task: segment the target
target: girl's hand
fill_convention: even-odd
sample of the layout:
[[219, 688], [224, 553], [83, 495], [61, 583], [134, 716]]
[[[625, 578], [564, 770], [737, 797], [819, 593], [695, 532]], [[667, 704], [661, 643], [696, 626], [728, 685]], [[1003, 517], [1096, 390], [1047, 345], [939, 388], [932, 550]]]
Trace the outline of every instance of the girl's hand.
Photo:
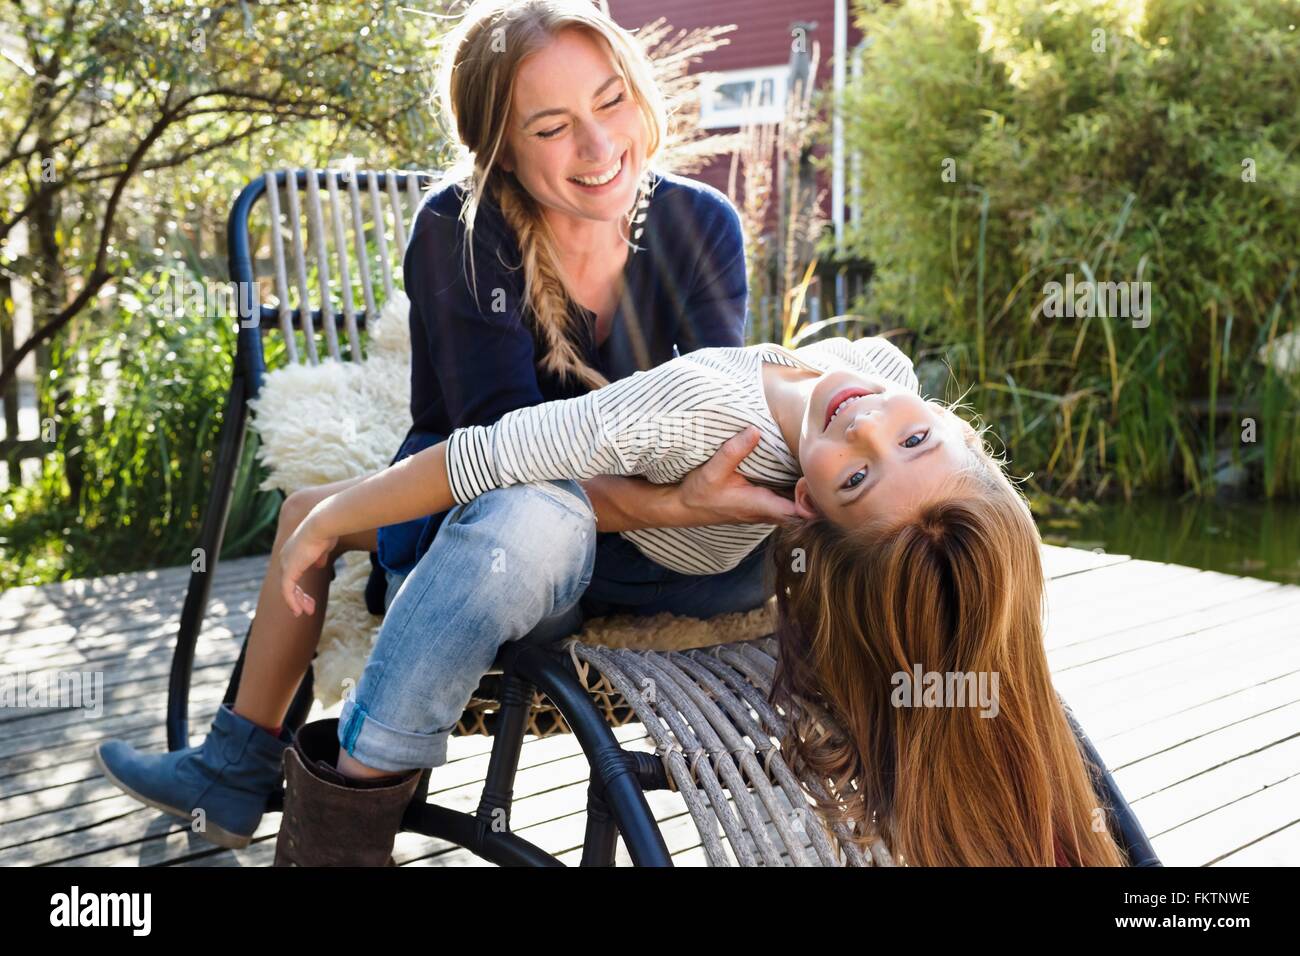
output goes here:
[[691, 471], [681, 480], [678, 493], [683, 506], [701, 517], [701, 524], [734, 523], [774, 524], [798, 514], [794, 501], [768, 488], [754, 484], [737, 472], [738, 465], [758, 444], [761, 432], [752, 424], [725, 442], [709, 461]]
[[325, 567], [331, 554], [337, 545], [338, 538], [322, 536], [315, 532], [313, 523], [309, 515], [285, 542], [280, 553], [281, 584], [282, 594], [286, 603], [297, 617], [306, 612], [309, 616], [315, 613], [315, 599], [297, 586], [302, 574], [312, 567]]

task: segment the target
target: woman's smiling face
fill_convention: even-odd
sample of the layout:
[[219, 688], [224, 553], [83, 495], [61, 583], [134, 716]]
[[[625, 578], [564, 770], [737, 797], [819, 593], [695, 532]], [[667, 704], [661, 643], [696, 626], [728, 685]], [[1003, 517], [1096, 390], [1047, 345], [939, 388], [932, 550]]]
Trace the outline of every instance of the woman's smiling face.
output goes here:
[[808, 519], [820, 514], [841, 525], [858, 525], [871, 516], [881, 514], [903, 516], [937, 495], [952, 476], [971, 463], [973, 454], [978, 454], [976, 436], [972, 427], [950, 411], [893, 382], [849, 370], [838, 370], [822, 375], [812, 391], [801, 426], [799, 456], [803, 477], [796, 483], [795, 498], [800, 515]]
[[[627, 213], [635, 201], [637, 185], [643, 169], [647, 137], [642, 114], [603, 42], [586, 29], [569, 27], [558, 31], [546, 47], [524, 59], [515, 78], [509, 130], [501, 162], [536, 200], [560, 213], [587, 220], [611, 221]], [[604, 180], [613, 172], [613, 178], [598, 185], [583, 185], [574, 179]]]

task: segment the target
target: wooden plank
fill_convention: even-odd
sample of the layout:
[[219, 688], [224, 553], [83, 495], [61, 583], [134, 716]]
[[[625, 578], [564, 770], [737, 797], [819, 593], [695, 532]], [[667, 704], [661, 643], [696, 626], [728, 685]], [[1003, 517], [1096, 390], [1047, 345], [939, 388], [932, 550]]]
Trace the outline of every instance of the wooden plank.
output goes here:
[[[73, 778], [60, 783], [46, 781], [40, 789], [8, 792], [20, 784], [7, 784], [6, 796], [0, 800], [0, 840], [7, 825], [45, 813], [50, 813], [119, 795], [120, 791], [101, 776], [93, 759], [94, 741], [84, 743], [76, 761], [76, 770], [67, 775]], [[475, 735], [471, 737], [453, 737], [449, 743], [449, 753], [459, 757], [482, 756], [485, 761], [492, 741], [487, 736]], [[205, 729], [211, 720], [224, 688], [224, 683], [202, 711], [195, 709], [191, 712], [202, 719], [192, 721], [194, 727]], [[472, 779], [482, 780], [486, 770], [486, 762], [482, 768], [471, 771], [457, 770], [457, 760], [449, 760], [450, 774], [467, 772], [478, 775]], [[329, 711], [315, 710], [308, 719], [337, 715], [338, 705]], [[165, 737], [160, 720], [155, 722], [159, 732], [157, 753], [165, 748]], [[65, 795], [63, 799], [51, 802], [50, 793], [57, 790]], [[51, 772], [57, 775], [63, 773], [56, 764]]]
[[[707, 857], [703, 853], [699, 831], [680, 794], [666, 790], [646, 795], [675, 865], [707, 866]], [[568, 865], [577, 865], [581, 858], [584, 817], [575, 815], [571, 818], [561, 818], [531, 829], [526, 837], [542, 845]], [[789, 857], [764, 805], [759, 803], [760, 817], [768, 827], [772, 843], [779, 848], [779, 855], [789, 866]], [[616, 848], [615, 863], [620, 866], [632, 866], [632, 861], [621, 838]], [[442, 866], [472, 856], [468, 851], [458, 848], [443, 855]], [[723, 846], [732, 865], [738, 865], [729, 843], [724, 838]], [[808, 840], [804, 845], [810, 860], [817, 859]], [[728, 804], [735, 808], [735, 800], [728, 799]], [[789, 806], [782, 793], [781, 799], [784, 806]], [[564, 842], [570, 842], [569, 848], [561, 847]]]
[[[110, 788], [109, 795], [89, 802], [55, 809], [11, 822], [0, 824], [0, 849], [69, 832], [124, 815], [122, 811], [150, 813], [155, 812], [115, 788]], [[449, 780], [465, 783], [483, 779], [486, 769], [487, 751], [490, 745], [489, 738], [477, 736], [471, 738], [453, 738], [448, 751], [454, 757], [438, 771]], [[164, 749], [160, 737], [158, 751]], [[470, 758], [481, 758], [477, 764]]]
[[[13, 732], [6, 726], [4, 735], [0, 736], [0, 760], [12, 755], [44, 751], [48, 747], [85, 741], [96, 741], [110, 737], [120, 729], [147, 724], [162, 724], [165, 714], [166, 697], [165, 691], [147, 706], [134, 707], [122, 713], [102, 716], [96, 721], [70, 720], [58, 725], [41, 722], [29, 725], [13, 725]], [[193, 684], [189, 700], [189, 714], [192, 727], [207, 725], [211, 718], [228, 682], [214, 679]], [[205, 713], [207, 717], [200, 724], [199, 716]]]
[[[110, 627], [137, 614], [155, 614], [161, 618], [181, 619], [181, 610], [185, 602], [185, 588], [179, 587], [160, 593], [141, 593], [125, 600], [67, 610], [51, 607], [36, 611], [23, 619], [0, 628], [0, 637], [14, 637], [49, 627], [79, 628], [105, 624]], [[227, 593], [239, 600], [256, 601], [257, 592], [261, 587], [261, 575], [250, 576], [246, 579], [230, 579], [219, 576], [213, 585], [209, 608], [213, 601], [224, 601]]]
[[[3, 764], [4, 776], [0, 778], [0, 795], [5, 797], [38, 791], [45, 788], [88, 778], [96, 770], [93, 754], [97, 741], [48, 748], [44, 752], [29, 754], [8, 760]], [[166, 729], [155, 721], [147, 726], [113, 735], [111, 739], [122, 740], [143, 751], [161, 753], [166, 751]], [[0, 842], [5, 837], [0, 830]]]
[[1059, 650], [1163, 621], [1175, 621], [1199, 610], [1213, 608], [1249, 597], [1300, 592], [1276, 583], [1224, 575], [1211, 574], [1204, 576], [1196, 575], [1175, 580], [1162, 586], [1139, 579], [1126, 594], [1098, 598], [1063, 615], [1049, 611], [1047, 647]]
[[[707, 866], [707, 858], [702, 852], [699, 832], [680, 794], [668, 791], [658, 791], [647, 794], [647, 800], [676, 866]], [[573, 812], [524, 827], [514, 827], [515, 831], [571, 867], [580, 864], [585, 824], [585, 813]], [[482, 861], [466, 849], [454, 846], [405, 861], [404, 866], [445, 866], [482, 865]], [[634, 865], [621, 837], [616, 846], [615, 866]], [[737, 864], [728, 842], [724, 840], [723, 845], [733, 866]], [[760, 808], [762, 819], [770, 825], [770, 816]], [[779, 846], [779, 839], [773, 830], [773, 842]], [[782, 850], [781, 857], [788, 860], [788, 854]]]
[[1204, 598], [1191, 597], [1179, 608], [1169, 608], [1119, 621], [1103, 617], [1093, 624], [1068, 627], [1058, 625], [1049, 629], [1046, 651], [1053, 670], [1062, 670], [1187, 635], [1209, 627], [1255, 616], [1277, 607], [1291, 605], [1300, 600], [1300, 590], [1264, 582], [1255, 582], [1256, 586], [1245, 583], [1232, 588], [1216, 589]]
[[[67, 855], [67, 849], [54, 840], [43, 841], [18, 848], [28, 860], [57, 865], [88, 865], [92, 866], [147, 865], [228, 854], [241, 865], [269, 865], [274, 854], [274, 840], [263, 840], [240, 851], [221, 850], [188, 831], [187, 823], [146, 807], [137, 813], [82, 832], [75, 855]], [[566, 734], [541, 739], [531, 738], [524, 746], [515, 787], [516, 801], [512, 818], [522, 823], [554, 813], [559, 793], [566, 813], [585, 806], [587, 781], [591, 770], [575, 739]], [[471, 779], [445, 788], [436, 770], [430, 795], [434, 803], [471, 813], [478, 803], [489, 754], [474, 755]], [[270, 837], [277, 832], [280, 814], [266, 814], [256, 835]], [[643, 731], [634, 725], [624, 725], [620, 739], [638, 739]], [[13, 865], [7, 851], [0, 851], [0, 865]], [[408, 834], [413, 839], [426, 840], [418, 834]]]
[[1050, 545], [1042, 545], [1040, 553], [1045, 575], [1052, 579], [1059, 579], [1113, 565], [1122, 564], [1130, 560], [1130, 556], [1121, 554], [1097, 553], [1083, 549], [1069, 548]]
[[[1126, 794], [1132, 788], [1131, 805], [1142, 808], [1143, 818], [1154, 827], [1153, 833], [1162, 833], [1251, 793], [1300, 774], [1300, 729], [1292, 722], [1287, 729], [1263, 728], [1264, 739], [1252, 747], [1236, 744], [1230, 735], [1215, 748], [1213, 741], [1206, 745], [1212, 758], [1217, 748], [1223, 759], [1197, 767], [1187, 765], [1174, 756], [1165, 768], [1165, 776], [1156, 778], [1143, 772], [1141, 763], [1114, 772], [1116, 782]], [[1236, 755], [1226, 752], [1232, 750], [1244, 751]]]
[[[183, 606], [190, 570], [186, 567], [63, 582], [35, 587], [30, 586], [8, 589], [0, 598], [0, 634], [23, 632], [30, 628], [61, 621], [77, 624], [98, 615], [115, 613], [124, 614], [136, 607], [147, 608], [154, 600], [178, 607]], [[255, 592], [264, 574], [267, 557], [262, 556], [229, 563], [224, 562], [217, 568], [213, 588], [228, 581], [233, 585], [249, 586], [256, 583]]]
[[[1276, 746], [1292, 738], [1300, 738], [1300, 700], [1202, 735], [1121, 768], [1110, 768], [1130, 803], [1159, 793], [1178, 783], [1192, 779], [1201, 774]], [[1300, 772], [1300, 761], [1295, 769]]]
[[[707, 857], [703, 852], [699, 832], [682, 799], [674, 793], [674, 803], [651, 804], [675, 866], [708, 866]], [[577, 846], [560, 854], [562, 861], [569, 865], [576, 865], [581, 858], [581, 847]], [[621, 839], [616, 850], [615, 862], [620, 866], [631, 866], [632, 862]], [[729, 844], [725, 839], [723, 845], [732, 864], [737, 865]], [[773, 829], [772, 840], [775, 845], [780, 846], [779, 838]], [[809, 844], [805, 844], [811, 859], [816, 857]], [[766, 812], [762, 812], [762, 818], [770, 824], [770, 817]], [[788, 854], [782, 849], [781, 857], [788, 862]]]
[[[26, 630], [49, 622], [79, 622], [83, 615], [99, 612], [126, 611], [141, 600], [165, 602], [180, 611], [191, 574], [189, 564], [166, 568], [12, 588], [0, 594], [0, 636], [9, 630]], [[1108, 554], [1097, 555], [1087, 551], [1044, 545], [1043, 550], [1045, 571], [1050, 578], [1064, 578], [1099, 568], [1129, 562], [1128, 556]], [[222, 586], [234, 589], [251, 588], [255, 599], [265, 572], [268, 555], [257, 555], [221, 561], [217, 567], [213, 588], [214, 596]]]
[[1149, 694], [1152, 690], [1173, 684], [1182, 676], [1212, 668], [1216, 661], [1241, 660], [1254, 650], [1277, 652], [1279, 664], [1285, 660], [1300, 665], [1300, 637], [1288, 632], [1296, 615], [1295, 606], [1283, 606], [1257, 616], [1218, 625], [1145, 647], [1071, 668], [1058, 675], [1076, 692], [1087, 692], [1094, 700], [1114, 702], [1134, 693]]
[[[120, 613], [106, 613], [94, 619], [73, 623], [63, 620], [28, 629], [18, 638], [6, 641], [0, 659], [9, 670], [19, 666], [20, 659], [30, 667], [33, 660], [48, 659], [55, 665], [59, 654], [96, 651], [114, 645], [114, 638], [149, 639], [167, 634], [174, 643], [179, 626], [179, 601], [176, 609], [163, 612], [157, 603]], [[219, 623], [243, 634], [254, 615], [257, 595], [255, 588], [243, 587], [214, 590], [203, 623], [204, 630]]]
[[1222, 665], [1208, 673], [1201, 669], [1197, 677], [1189, 679], [1186, 672], [1156, 682], [1149, 692], [1141, 686], [1118, 695], [1118, 699], [1111, 699], [1098, 687], [1091, 693], [1077, 692], [1065, 680], [1056, 680], [1059, 692], [1071, 705], [1090, 737], [1094, 734], [1102, 740], [1131, 727], [1179, 713], [1197, 705], [1223, 699], [1274, 678], [1300, 672], [1300, 667], [1289, 663], [1280, 669], [1276, 648], [1266, 647], [1261, 653], [1254, 653], [1247, 659]]
[[[162, 598], [178, 598], [182, 604], [191, 573], [188, 564], [166, 568], [11, 588], [0, 594], [0, 631], [22, 622], [25, 628], [31, 626], [34, 614], [56, 611], [57, 619], [67, 619], [78, 612], [128, 604], [142, 594]], [[1099, 568], [1129, 562], [1129, 556], [1109, 554], [1097, 555], [1087, 551], [1044, 545], [1043, 553], [1045, 571], [1050, 578], [1063, 578]], [[268, 559], [265, 554], [221, 561], [215, 574], [214, 589], [227, 584], [260, 584]]]
[[[29, 661], [17, 663], [14, 669], [37, 673], [79, 669], [79, 665], [90, 663], [101, 664], [100, 670], [111, 670], [116, 662], [135, 661], [156, 666], [170, 665], [176, 638], [164, 623], [154, 628], [153, 634], [139, 630], [124, 633], [126, 641], [118, 641], [115, 635], [109, 635], [101, 648], [89, 647], [79, 659], [75, 646]], [[230, 644], [239, 645], [245, 636], [251, 619], [248, 613], [236, 611], [230, 614], [218, 614], [205, 621], [195, 643], [195, 658], [200, 657], [198, 648], [203, 645], [223, 649]]]
[[1260, 838], [1233, 853], [1212, 862], [1211, 866], [1295, 866], [1300, 859], [1300, 821], [1284, 826], [1266, 836]]
[[49, 841], [49, 845], [61, 847], [65, 853], [75, 853], [79, 838], [79, 831], [133, 814], [142, 813], [142, 803], [118, 791], [117, 795], [53, 812], [42, 814], [12, 823], [0, 824], [0, 852], [13, 852], [14, 859], [24, 859], [25, 855], [21, 848], [24, 844], [34, 844], [38, 841]]
[[[1293, 864], [1300, 856], [1294, 781], [1300, 778], [1300, 639], [1293, 622], [1300, 613], [1300, 588], [1114, 555], [1044, 546], [1050, 610], [1046, 647], [1055, 682], [1082, 722], [1166, 861], [1245, 865], [1271, 860]], [[167, 672], [189, 570], [184, 567], [139, 576], [123, 575], [0, 594], [0, 668], [35, 673], [74, 670], [105, 672], [105, 714], [96, 722], [69, 708], [0, 716], [0, 863], [25, 857], [58, 864], [269, 865], [280, 816], [268, 814], [253, 845], [237, 853], [216, 848], [186, 831], [185, 824], [138, 804], [101, 778], [91, 756], [96, 741], [114, 736], [162, 751]], [[526, 743], [513, 828], [568, 863], [580, 860], [588, 769], [571, 736]], [[190, 704], [195, 735], [209, 724], [250, 619], [265, 568], [266, 556], [221, 564], [205, 624]], [[436, 801], [470, 810], [477, 804], [488, 759], [489, 738], [452, 738], [453, 759], [435, 772]], [[647, 795], [678, 866], [704, 863], [699, 836], [679, 794], [666, 791]], [[399, 862], [417, 866], [484, 865], [461, 847], [404, 833], [396, 846]], [[642, 727], [633, 724], [614, 731], [640, 750], [649, 747]], [[1214, 839], [1205, 839], [1202, 820], [1213, 820]], [[620, 840], [617, 862], [630, 864]]]
[[[166, 690], [170, 663], [165, 661], [151, 667], [153, 674], [135, 681], [118, 678], [104, 681], [104, 698], [101, 715], [116, 715], [154, 704], [160, 713], [165, 712]], [[87, 719], [85, 712], [79, 709], [63, 708], [22, 708], [19, 713], [0, 722], [5, 734], [42, 731]], [[238, 647], [233, 640], [224, 654], [208, 654], [200, 663], [196, 663], [192, 671], [192, 685], [196, 687], [209, 683], [228, 684], [233, 666], [238, 656]]]
[[1140, 691], [1146, 696], [1181, 679], [1214, 669], [1221, 663], [1238, 663], [1271, 647], [1277, 653], [1276, 664], [1300, 663], [1300, 645], [1294, 637], [1281, 631], [1287, 618], [1300, 612], [1300, 593], [1288, 602], [1278, 602], [1256, 614], [1210, 623], [1204, 628], [1186, 624], [1177, 629], [1184, 632], [1170, 636], [1158, 626], [1149, 631], [1163, 639], [1128, 649], [1113, 648], [1110, 655], [1053, 670], [1058, 686], [1070, 686], [1072, 694], [1086, 693], [1098, 700], [1116, 701], [1126, 694]]
[[1297, 821], [1297, 809], [1300, 805], [1300, 775], [1294, 775], [1285, 780], [1273, 783], [1151, 839], [1153, 847], [1166, 865], [1199, 866], [1211, 865], [1229, 857], [1236, 851], [1293, 826]]
[[1110, 768], [1116, 770], [1174, 746], [1192, 740], [1221, 728], [1228, 728], [1239, 722], [1300, 700], [1300, 671], [1248, 687], [1218, 699], [1188, 707], [1169, 716], [1131, 726], [1123, 731], [1103, 738], [1089, 735]]
[[[681, 810], [663, 817], [659, 808], [652, 803], [656, 819], [675, 866], [685, 865], [679, 855], [701, 846], [699, 834], [692, 817], [684, 808], [684, 802], [678, 795], [677, 800], [681, 805]], [[578, 866], [581, 860], [582, 846], [576, 846], [560, 852], [557, 857], [568, 866]], [[633, 863], [621, 836], [617, 842], [615, 854], [615, 866], [630, 867]], [[473, 856], [462, 849], [449, 855], [456, 865], [460, 865], [463, 855]], [[703, 860], [696, 865], [707, 865], [707, 860]]]
[[[16, 631], [0, 635], [4, 643], [6, 655], [19, 648], [30, 654], [43, 649], [60, 650], [69, 642], [83, 636], [90, 638], [133, 631], [149, 626], [157, 627], [165, 624], [177, 629], [184, 595], [176, 599], [144, 599], [120, 609], [111, 609], [74, 619], [60, 617], [43, 622], [33, 622]], [[239, 613], [251, 620], [256, 606], [257, 590], [252, 581], [246, 584], [236, 583], [215, 587], [209, 601], [204, 623], [217, 616], [227, 616]]]
[[[23, 609], [48, 603], [74, 607], [89, 600], [118, 599], [144, 586], [180, 584], [186, 586], [192, 571], [187, 563], [160, 568], [14, 587], [0, 594], [0, 619], [21, 615]], [[262, 573], [270, 555], [262, 554], [221, 560], [216, 571], [217, 581], [224, 576], [238, 577]]]
[[[92, 634], [64, 634], [62, 640], [45, 646], [36, 645], [12, 649], [0, 665], [8, 672], [22, 671], [33, 672], [88, 669], [85, 665], [101, 662], [110, 662], [156, 654], [170, 660], [177, 638], [176, 629], [172, 622], [164, 620], [152, 623], [138, 622], [135, 626]], [[211, 614], [205, 620], [200, 635], [211, 633], [224, 637], [235, 636], [242, 641], [252, 618], [247, 610], [236, 610], [229, 614], [221, 613]]]
[[[576, 866], [580, 864], [586, 820], [586, 813], [574, 813], [536, 824], [520, 830], [520, 835], [543, 848], [569, 866]], [[699, 834], [679, 794], [665, 792], [647, 794], [649, 804], [671, 855], [700, 845]], [[434, 865], [447, 866], [471, 865], [474, 855], [464, 848], [454, 847], [436, 857], [411, 860], [405, 865], [422, 866]], [[615, 865], [631, 867], [633, 863], [623, 841], [620, 837], [616, 844]]]
[[1177, 581], [1203, 573], [1195, 569], [1149, 562], [1131, 560], [1126, 562], [1107, 566], [1057, 580], [1049, 580], [1047, 588], [1049, 617], [1065, 614], [1071, 615], [1082, 607], [1094, 611], [1112, 601], [1127, 601], [1137, 587], [1149, 589], [1171, 585]]
[[[1222, 765], [1171, 783], [1154, 792], [1129, 801], [1139, 814], [1152, 839], [1171, 832], [1230, 807], [1256, 794], [1293, 780], [1300, 785], [1300, 736], [1293, 736], [1227, 762]], [[1238, 843], [1220, 845], [1215, 857], [1243, 846], [1247, 840]], [[1300, 818], [1300, 802], [1296, 803], [1290, 814], [1279, 822], [1288, 823]], [[1125, 772], [1114, 774], [1121, 791], [1125, 792]], [[1254, 835], [1263, 835], [1271, 826]], [[1210, 861], [1208, 856], [1198, 866]]]
[[[585, 826], [586, 778], [582, 777], [571, 783], [553, 787], [548, 792], [530, 795], [517, 802], [512, 815], [512, 830], [554, 855], [577, 848], [579, 854]], [[466, 850], [445, 841], [427, 838], [417, 834], [399, 834], [393, 856], [400, 865], [427, 866], [460, 865], [490, 865]], [[262, 845], [242, 852], [237, 864], [233, 852], [221, 851], [224, 860], [218, 865], [269, 865], [274, 855], [274, 840], [268, 840]], [[684, 806], [680, 796], [666, 791], [647, 793], [647, 799], [657, 820], [664, 814], [681, 813]], [[457, 808], [470, 812], [477, 803], [478, 790], [470, 788], [470, 800]], [[448, 799], [444, 791], [434, 799], [443, 806], [451, 806], [456, 798]], [[698, 836], [688, 818], [687, 824], [690, 828], [688, 839], [698, 843]], [[624, 746], [633, 746], [635, 740], [623, 740]], [[624, 850], [624, 865], [631, 864]], [[196, 865], [189, 861], [181, 865]]]

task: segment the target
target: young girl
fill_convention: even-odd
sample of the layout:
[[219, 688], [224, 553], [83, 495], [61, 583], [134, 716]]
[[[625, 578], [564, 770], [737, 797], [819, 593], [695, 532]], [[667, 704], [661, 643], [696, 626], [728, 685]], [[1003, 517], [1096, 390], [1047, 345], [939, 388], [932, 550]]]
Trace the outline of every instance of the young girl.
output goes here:
[[[299, 576], [329, 550], [331, 540], [369, 522], [392, 524], [469, 501], [490, 490], [522, 483], [608, 474], [640, 476], [656, 484], [671, 484], [711, 457], [726, 440], [749, 427], [759, 430], [758, 444], [737, 469], [754, 483], [792, 493], [800, 518], [822, 515], [844, 526], [858, 526], [874, 509], [898, 512], [972, 462], [974, 432], [952, 413], [920, 398], [909, 359], [884, 339], [845, 340], [831, 339], [792, 351], [776, 345], [701, 349], [580, 396], [513, 410], [491, 425], [455, 429], [447, 439], [321, 502], [284, 547], [281, 557], [283, 595], [294, 613], [312, 613], [313, 602], [295, 586]], [[736, 566], [776, 528], [772, 524], [730, 524], [690, 528], [656, 528], [622, 532], [643, 554], [663, 566], [690, 574], [718, 573]]]
[[[760, 440], [738, 470], [754, 483], [792, 491], [798, 518], [780, 528], [772, 553], [776, 566], [781, 656], [772, 696], [790, 714], [799, 695], [827, 704], [848, 738], [824, 740], [792, 725], [783, 744], [793, 757], [835, 785], [823, 811], [845, 815], [865, 842], [881, 832], [897, 856], [914, 864], [1119, 864], [1122, 857], [1105, 827], [1095, 828], [1097, 801], [1050, 677], [1042, 647], [1043, 577], [1035, 528], [1026, 506], [970, 425], [947, 408], [921, 397], [910, 360], [883, 338], [834, 338], [793, 350], [772, 344], [699, 350], [577, 397], [516, 409], [489, 426], [473, 426], [317, 504], [280, 552], [283, 596], [294, 614], [314, 612], [314, 601], [296, 586], [304, 571], [328, 559], [340, 535], [417, 518], [509, 485], [608, 474], [640, 476], [656, 484], [675, 483], [743, 429], [757, 428]], [[647, 558], [688, 575], [730, 570], [778, 528], [774, 524], [726, 525], [622, 531]], [[920, 706], [921, 693], [902, 706], [893, 690], [916, 669], [995, 676], [996, 705]]]
[[[822, 518], [783, 526], [775, 537], [778, 659], [771, 697], [789, 715], [800, 698], [816, 700], [831, 713], [844, 736], [829, 738], [819, 727], [789, 724], [781, 746], [793, 765], [828, 783], [829, 797], [816, 800], [823, 813], [846, 821], [865, 846], [880, 835], [900, 862], [920, 865], [1125, 866], [1053, 685], [1043, 647], [1045, 594], [1039, 536], [1026, 503], [995, 460], [981, 449], [972, 451], [969, 466], [943, 480], [936, 492], [899, 512], [875, 511], [854, 527]], [[993, 704], [968, 692], [966, 702], [922, 699], [913, 674], [956, 675], [995, 692]], [[787, 559], [792, 553], [803, 556], [798, 568]]]

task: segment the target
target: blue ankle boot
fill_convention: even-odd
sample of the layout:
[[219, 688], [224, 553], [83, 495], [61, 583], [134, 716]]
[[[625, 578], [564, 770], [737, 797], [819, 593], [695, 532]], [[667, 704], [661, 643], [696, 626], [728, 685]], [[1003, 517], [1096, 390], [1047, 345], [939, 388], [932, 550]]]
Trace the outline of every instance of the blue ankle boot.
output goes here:
[[283, 752], [292, 742], [292, 732], [284, 728], [279, 738], [244, 718], [222, 703], [202, 745], [156, 755], [142, 754], [123, 741], [111, 740], [99, 743], [94, 756], [107, 779], [131, 796], [148, 805], [191, 822], [202, 819], [203, 824], [192, 829], [214, 844], [236, 850], [247, 846], [262, 817], [269, 796], [281, 786]]

